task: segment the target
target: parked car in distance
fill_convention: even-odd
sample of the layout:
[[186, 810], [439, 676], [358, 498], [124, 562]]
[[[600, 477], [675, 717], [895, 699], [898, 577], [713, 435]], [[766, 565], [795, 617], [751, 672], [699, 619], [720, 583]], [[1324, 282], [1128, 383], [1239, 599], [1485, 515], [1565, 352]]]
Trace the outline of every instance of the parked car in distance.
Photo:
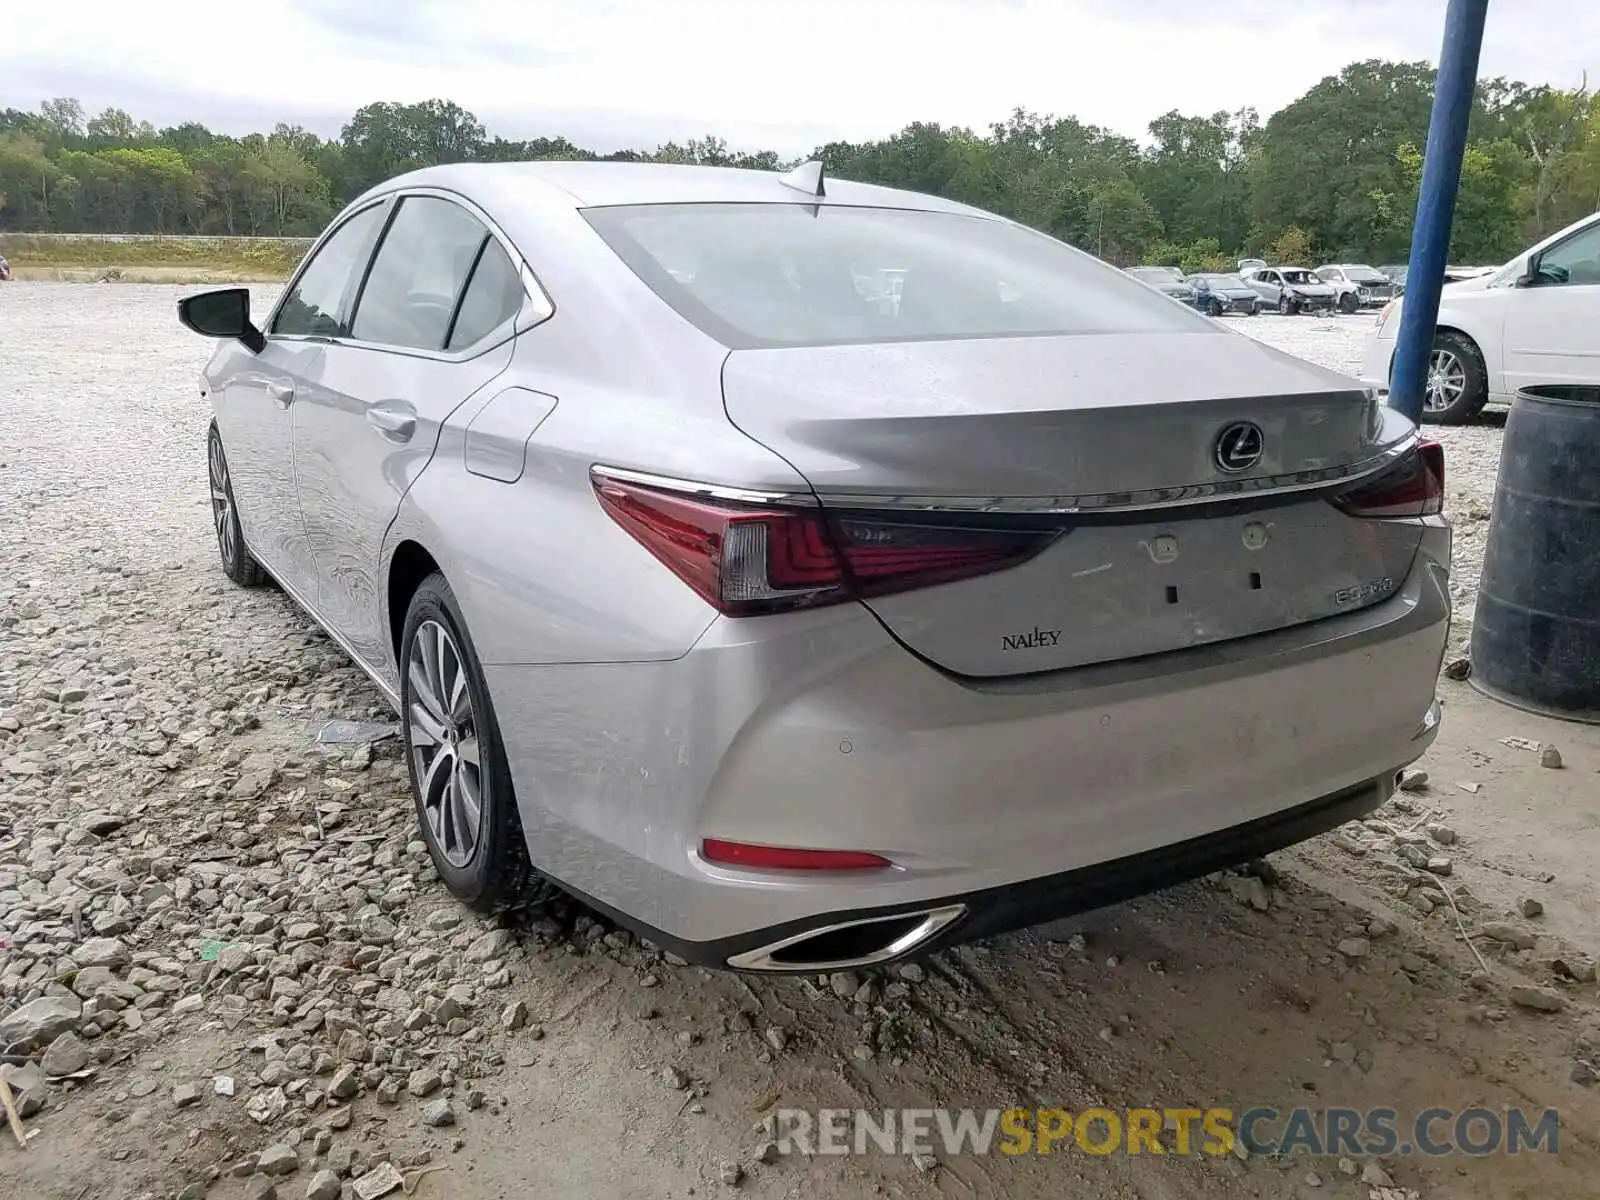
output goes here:
[[1379, 272], [1388, 278], [1392, 284], [1396, 298], [1403, 293], [1407, 274], [1409, 269], [1408, 264], [1389, 264], [1377, 268]]
[[1274, 308], [1282, 315], [1316, 311], [1332, 311], [1338, 298], [1334, 288], [1303, 267], [1257, 267], [1241, 277], [1256, 291], [1266, 307]]
[[1315, 274], [1321, 279], [1339, 289], [1339, 309], [1350, 314], [1364, 307], [1380, 307], [1392, 299], [1395, 293], [1393, 281], [1371, 266], [1363, 264], [1327, 264], [1316, 269]]
[[[1509, 401], [1520, 388], [1537, 384], [1594, 383], [1600, 372], [1600, 213], [1595, 213], [1550, 236], [1492, 273], [1448, 284], [1443, 288], [1424, 394], [1423, 421], [1457, 425], [1471, 420], [1491, 401]], [[1388, 389], [1403, 301], [1397, 298], [1383, 309], [1376, 327], [1368, 333], [1361, 373], [1363, 381], [1378, 389]]]
[[1238, 261], [1237, 266], [1238, 273], [1242, 275], [1252, 271], [1264, 268], [1268, 265], [1265, 260], [1257, 258], [1246, 258]]
[[1176, 268], [1166, 267], [1137, 266], [1125, 268], [1125, 272], [1142, 283], [1186, 304], [1192, 303], [1194, 298], [1194, 290], [1184, 279]]
[[[463, 902], [489, 912], [565, 889], [685, 960], [738, 970], [812, 972], [878, 964], [1063, 915], [1246, 860], [1369, 813], [1437, 735], [1436, 680], [1450, 615], [1442, 450], [1355, 380], [1230, 332], [1093, 257], [1015, 222], [937, 197], [821, 177], [820, 162], [786, 173], [633, 162], [518, 162], [435, 166], [378, 184], [339, 213], [257, 326], [247, 288], [200, 292], [179, 302], [183, 324], [220, 342], [203, 371], [212, 512], [223, 571], [242, 586], [277, 579], [396, 705], [422, 839], [442, 880]], [[854, 282], [883, 272], [898, 282], [893, 306]]]
[[1195, 293], [1195, 307], [1217, 318], [1231, 312], [1254, 317], [1259, 312], [1260, 298], [1256, 290], [1237, 274], [1219, 273], [1199, 273], [1186, 278]]

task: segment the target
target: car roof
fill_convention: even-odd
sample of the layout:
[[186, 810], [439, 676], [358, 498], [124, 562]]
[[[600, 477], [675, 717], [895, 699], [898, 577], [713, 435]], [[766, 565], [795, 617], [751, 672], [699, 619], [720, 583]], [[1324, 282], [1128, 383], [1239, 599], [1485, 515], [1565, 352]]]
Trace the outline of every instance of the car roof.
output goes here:
[[930, 195], [830, 178], [825, 179], [825, 196], [811, 200], [806, 193], [784, 183], [782, 172], [676, 164], [587, 161], [529, 161], [501, 163], [460, 163], [430, 167], [400, 175], [370, 189], [361, 199], [407, 188], [430, 187], [457, 192], [491, 209], [532, 201], [548, 207], [578, 208], [671, 203], [813, 203], [910, 209], [979, 215], [998, 220], [994, 214]]

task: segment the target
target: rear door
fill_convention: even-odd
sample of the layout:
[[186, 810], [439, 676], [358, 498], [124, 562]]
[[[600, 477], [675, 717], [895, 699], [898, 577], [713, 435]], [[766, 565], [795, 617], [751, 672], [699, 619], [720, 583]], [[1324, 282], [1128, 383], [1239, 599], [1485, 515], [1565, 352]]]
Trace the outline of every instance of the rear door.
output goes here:
[[500, 375], [511, 362], [513, 325], [527, 298], [516, 261], [478, 213], [443, 195], [409, 194], [399, 198], [359, 291], [345, 335], [327, 349], [315, 387], [297, 402], [294, 457], [311, 549], [317, 566], [319, 608], [367, 663], [392, 679], [388, 635], [383, 622], [381, 559], [383, 538], [407, 489], [432, 456], [441, 423], [466, 399]]
[[1506, 392], [1538, 383], [1593, 383], [1600, 378], [1600, 219], [1541, 253], [1537, 274], [1529, 286], [1500, 291], [1504, 307], [1503, 358]]

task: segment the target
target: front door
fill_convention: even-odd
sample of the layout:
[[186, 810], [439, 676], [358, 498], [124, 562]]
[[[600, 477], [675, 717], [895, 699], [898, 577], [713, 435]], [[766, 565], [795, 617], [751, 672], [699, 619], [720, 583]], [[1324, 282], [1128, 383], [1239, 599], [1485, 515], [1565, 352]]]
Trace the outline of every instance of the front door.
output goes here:
[[526, 298], [513, 259], [477, 217], [453, 200], [426, 194], [400, 198], [353, 304], [346, 334], [329, 347], [314, 388], [296, 402], [294, 461], [312, 554], [317, 566], [317, 607], [367, 665], [392, 684], [398, 684], [383, 614], [382, 542], [405, 493], [432, 456], [442, 422], [467, 399], [505, 371], [512, 357], [514, 320]]
[[242, 530], [252, 554], [285, 586], [305, 602], [315, 604], [316, 574], [296, 486], [293, 459], [293, 431], [297, 403], [312, 389], [371, 250], [382, 204], [354, 213], [324, 238], [295, 277], [268, 323], [266, 345], [258, 355], [240, 351], [215, 381], [217, 418], [226, 454]]
[[1512, 289], [1506, 297], [1503, 354], [1506, 392], [1539, 383], [1592, 384], [1600, 379], [1600, 220], [1542, 252], [1537, 271], [1528, 286]]

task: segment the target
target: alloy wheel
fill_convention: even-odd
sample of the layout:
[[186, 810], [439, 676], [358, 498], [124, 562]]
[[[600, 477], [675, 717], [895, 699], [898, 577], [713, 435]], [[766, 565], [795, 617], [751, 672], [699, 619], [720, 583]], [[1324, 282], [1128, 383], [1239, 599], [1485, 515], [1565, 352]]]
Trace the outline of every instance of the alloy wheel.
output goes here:
[[461, 650], [449, 631], [441, 623], [427, 619], [418, 626], [410, 645], [407, 664], [409, 692], [406, 720], [408, 742], [423, 811], [437, 850], [452, 867], [463, 867], [472, 861], [480, 841], [489, 775], [484, 769], [468, 678]]
[[237, 560], [238, 549], [233, 504], [227, 465], [220, 439], [214, 435], [210, 440], [208, 458], [212, 508], [219, 548], [225, 568], [232, 570]]
[[1465, 366], [1457, 355], [1446, 349], [1435, 349], [1432, 353], [1424, 394], [1424, 410], [1432, 412], [1440, 412], [1448, 409], [1461, 398], [1467, 384]]

